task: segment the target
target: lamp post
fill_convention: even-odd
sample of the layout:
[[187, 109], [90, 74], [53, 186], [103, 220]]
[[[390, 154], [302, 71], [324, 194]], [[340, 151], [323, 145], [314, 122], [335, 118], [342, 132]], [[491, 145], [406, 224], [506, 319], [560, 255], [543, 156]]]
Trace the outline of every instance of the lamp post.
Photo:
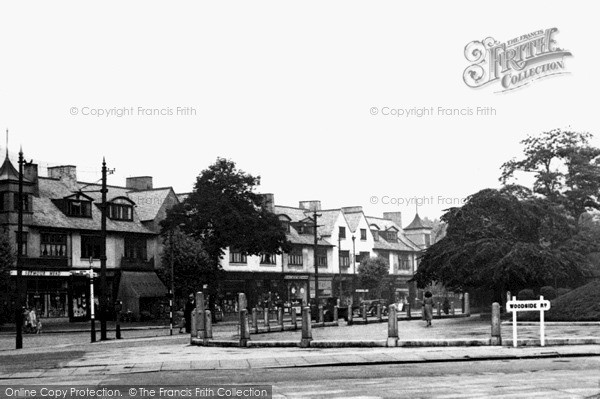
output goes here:
[[341, 261], [341, 236], [340, 238], [338, 234], [338, 259], [339, 279], [339, 293], [340, 305], [341, 307], [342, 291], [342, 277], [341, 266], [342, 268]]
[[318, 273], [317, 251], [318, 247], [318, 238], [317, 231], [318, 229], [317, 218], [322, 215], [317, 213], [316, 207], [313, 212], [314, 226], [314, 240], [313, 253], [314, 257], [315, 279], [315, 302], [318, 310], [319, 302], [319, 294]]
[[89, 303], [90, 309], [91, 333], [91, 341], [92, 343], [96, 342], [95, 314], [94, 286], [93, 259], [91, 255], [89, 259], [90, 267], [89, 271], [90, 287], [90, 299]]
[[354, 300], [355, 289], [355, 285], [356, 271], [356, 263], [355, 244], [355, 237], [356, 236], [352, 235], [352, 239], [353, 255], [353, 291], [352, 295]]
[[22, 241], [23, 235], [23, 169], [24, 161], [22, 149], [19, 152], [19, 169], [18, 192], [18, 221], [17, 240], [16, 285], [17, 297], [15, 314], [16, 334], [16, 349], [21, 349], [23, 344], [22, 333], [23, 322], [22, 285], [21, 275], [22, 271], [22, 257], [23, 245]]
[[100, 276], [100, 313], [101, 341], [107, 340], [107, 309], [108, 305], [107, 296], [108, 294], [106, 276], [106, 264], [107, 260], [106, 253], [106, 248], [107, 230], [106, 226], [107, 218], [106, 212], [107, 198], [107, 171], [105, 159], [103, 157], [102, 168], [102, 182], [101, 193], [102, 197], [101, 210], [101, 230], [102, 242], [100, 258], [101, 265]]
[[170, 258], [170, 271], [171, 277], [169, 305], [170, 305], [170, 335], [173, 335], [173, 325], [174, 317], [173, 319], [174, 309], [174, 261], [173, 256], [174, 258], [173, 237], [173, 231], [172, 228], [169, 232], [169, 236]]

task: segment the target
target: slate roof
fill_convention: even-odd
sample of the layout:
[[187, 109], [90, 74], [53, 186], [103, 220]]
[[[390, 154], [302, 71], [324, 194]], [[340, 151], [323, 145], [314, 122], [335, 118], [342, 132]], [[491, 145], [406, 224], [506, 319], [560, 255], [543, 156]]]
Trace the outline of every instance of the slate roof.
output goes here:
[[351, 232], [356, 232], [357, 229], [363, 214], [362, 210], [361, 212], [344, 213], [348, 226]]
[[389, 242], [380, 236], [379, 241], [374, 241], [374, 249], [380, 249], [402, 251], [420, 251], [420, 248], [413, 243], [406, 237], [404, 235], [401, 227], [391, 220], [382, 218], [366, 216], [369, 226], [376, 225], [379, 229], [385, 231], [394, 228], [398, 231], [398, 242]]
[[[38, 177], [40, 197], [32, 197], [33, 205], [32, 226], [59, 228], [79, 230], [101, 231], [101, 209], [97, 206], [100, 201], [101, 194], [87, 192], [101, 187], [72, 181]], [[71, 195], [80, 189], [95, 200], [92, 206], [92, 218], [70, 217], [64, 214], [51, 199], [61, 199]], [[156, 234], [143, 225], [137, 213], [138, 209], [134, 208], [133, 221], [118, 221], [107, 218], [107, 232], [123, 232], [149, 234]], [[108, 199], [122, 196], [128, 192], [126, 188], [109, 186], [107, 195]]]
[[[286, 215], [292, 223], [303, 221], [312, 216], [312, 212], [299, 208], [275, 205], [274, 208], [274, 213], [277, 215]], [[290, 231], [287, 235], [288, 240], [294, 244], [307, 245], [314, 245], [314, 236], [306, 234], [299, 234], [293, 226], [290, 226]], [[322, 234], [322, 227], [318, 227], [318, 234], [321, 238], [318, 241], [318, 245], [327, 246], [333, 246], [331, 243], [322, 237], [329, 234]], [[318, 222], [319, 225], [324, 224], [322, 217], [319, 217]], [[319, 210], [318, 214], [323, 214], [323, 212]]]
[[[128, 197], [136, 203], [136, 210], [141, 221], [149, 221], [153, 220], [157, 217], [158, 213], [165, 202], [169, 201], [168, 195], [173, 192], [172, 188], [168, 187], [169, 188], [158, 188], [149, 190], [137, 191], [132, 191], [128, 193]], [[172, 206], [176, 204], [168, 204]]]
[[415, 217], [411, 223], [404, 229], [406, 230], [429, 229], [433, 229], [432, 228], [424, 223], [417, 213]]

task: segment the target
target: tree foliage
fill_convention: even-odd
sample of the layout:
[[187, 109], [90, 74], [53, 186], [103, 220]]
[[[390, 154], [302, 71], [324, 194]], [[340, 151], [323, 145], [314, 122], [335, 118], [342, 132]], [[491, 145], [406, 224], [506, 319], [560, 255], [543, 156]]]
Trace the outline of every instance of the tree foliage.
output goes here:
[[170, 271], [171, 259], [173, 262], [173, 269], [175, 298], [181, 300], [186, 298], [191, 293], [197, 292], [202, 286], [203, 282], [206, 282], [205, 274], [213, 272], [207, 255], [199, 241], [184, 233], [180, 229], [177, 229], [164, 235], [163, 242], [162, 263], [164, 267], [158, 270], [157, 272], [163, 282], [169, 287], [171, 283], [171, 269]]
[[505, 185], [514, 179], [517, 172], [525, 172], [534, 173], [533, 193], [541, 195], [553, 203], [562, 204], [571, 215], [576, 219], [588, 209], [600, 209], [598, 194], [600, 190], [600, 149], [588, 144], [592, 134], [558, 129], [554, 129], [538, 135], [529, 136], [521, 142], [524, 147], [524, 158], [520, 160], [513, 159], [503, 164], [500, 180]]
[[358, 277], [362, 288], [368, 289], [374, 296], [379, 297], [385, 277], [389, 274], [389, 265], [387, 260], [382, 257], [378, 257], [374, 258], [369, 258], [360, 262], [358, 269]]
[[230, 247], [248, 255], [259, 255], [263, 253], [281, 253], [289, 250], [291, 246], [286, 237], [286, 232], [277, 216], [267, 209], [263, 196], [254, 191], [260, 183], [260, 177], [251, 175], [237, 168], [233, 161], [217, 157], [216, 162], [200, 173], [196, 180], [193, 192], [181, 203], [174, 206], [168, 211], [166, 219], [161, 223], [163, 235], [172, 230], [180, 229], [186, 235], [201, 243], [201, 248], [206, 256], [200, 265], [188, 267], [197, 268], [202, 282], [208, 284], [211, 297], [210, 305], [213, 309], [217, 282], [221, 269], [220, 260], [224, 253], [224, 249]]
[[447, 223], [447, 234], [443, 239], [429, 247], [422, 257], [418, 270], [414, 278], [420, 288], [434, 281], [443, 283], [451, 290], [467, 290], [471, 288], [486, 288], [497, 291], [499, 299], [503, 291], [517, 292], [521, 288], [536, 287], [560, 281], [567, 286], [577, 284], [589, 275], [590, 265], [586, 255], [597, 250], [597, 235], [587, 230], [578, 230], [574, 219], [567, 214], [563, 207], [542, 198], [519, 198], [509, 190], [485, 189], [469, 197], [463, 207], [450, 209], [441, 219]]

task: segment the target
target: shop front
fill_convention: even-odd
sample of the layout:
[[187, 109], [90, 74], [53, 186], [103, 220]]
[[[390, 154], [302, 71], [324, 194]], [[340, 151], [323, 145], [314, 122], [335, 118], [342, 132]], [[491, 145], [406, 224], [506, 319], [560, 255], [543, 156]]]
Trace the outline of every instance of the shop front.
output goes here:
[[[333, 297], [333, 280], [332, 276], [320, 275], [318, 279], [319, 298]], [[315, 280], [314, 275], [310, 275], [310, 299], [315, 298]]]
[[308, 283], [309, 279], [308, 275], [285, 275], [284, 278], [286, 289], [287, 294], [286, 298], [287, 302], [291, 307], [295, 307], [298, 313], [302, 306], [308, 303]]

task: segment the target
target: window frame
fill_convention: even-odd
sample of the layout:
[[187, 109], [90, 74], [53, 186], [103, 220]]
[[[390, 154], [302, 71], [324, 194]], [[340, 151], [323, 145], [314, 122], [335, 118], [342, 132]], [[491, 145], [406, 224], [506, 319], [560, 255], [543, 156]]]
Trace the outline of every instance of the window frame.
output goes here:
[[[80, 241], [81, 259], [90, 259], [88, 258], [96, 259], [100, 259], [102, 255], [103, 249], [102, 240], [102, 236], [98, 235], [90, 234], [82, 234], [80, 237]], [[92, 242], [87, 243], [88, 245], [84, 247], [84, 238], [93, 240]], [[89, 253], [90, 245], [92, 243], [92, 254]], [[94, 244], [94, 240], [97, 240], [97, 243]], [[96, 248], [99, 251], [96, 254]], [[99, 245], [99, 247], [95, 248], [96, 245]]]
[[[47, 258], [64, 258], [68, 257], [68, 252], [67, 246], [68, 236], [66, 233], [52, 232], [40, 232], [40, 257]], [[58, 251], [54, 250], [50, 250], [49, 253], [55, 252], [52, 254], [44, 254], [45, 246], [47, 246], [51, 248], [60, 247], [65, 250], [60, 250]], [[47, 239], [50, 237], [55, 239]], [[57, 239], [58, 236], [61, 239]], [[60, 254], [62, 251], [62, 255]]]
[[346, 230], [345, 226], [338, 226], [338, 235], [340, 239], [346, 239]]
[[350, 251], [348, 250], [340, 250], [339, 253], [339, 266], [343, 268], [349, 268], [350, 266]]

